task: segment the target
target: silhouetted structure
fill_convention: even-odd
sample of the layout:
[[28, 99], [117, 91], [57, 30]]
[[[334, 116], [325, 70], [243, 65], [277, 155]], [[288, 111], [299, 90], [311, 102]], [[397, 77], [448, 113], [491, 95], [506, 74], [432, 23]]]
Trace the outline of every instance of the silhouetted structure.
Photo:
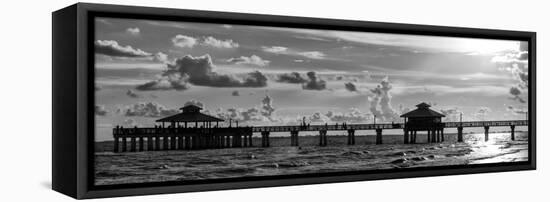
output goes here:
[[184, 123], [183, 127], [187, 129], [188, 123], [195, 123], [195, 127], [199, 127], [200, 122], [204, 128], [211, 128], [213, 123], [215, 122], [217, 127], [219, 122], [223, 122], [225, 120], [215, 117], [201, 113], [202, 108], [194, 105], [189, 105], [181, 108], [180, 109], [182, 112], [178, 114], [160, 119], [155, 122], [162, 122], [163, 128], [165, 123], [170, 123], [172, 127], [182, 127], [178, 124]]
[[445, 115], [430, 109], [430, 105], [423, 102], [415, 106], [418, 108], [400, 116], [404, 118], [405, 127], [404, 128], [404, 143], [407, 144], [412, 143], [416, 143], [417, 131], [427, 131], [428, 142], [440, 142], [444, 141], [444, 125], [441, 120]]
[[[348, 145], [355, 145], [355, 131], [375, 130], [376, 134], [376, 144], [382, 144], [382, 130], [399, 129], [404, 131], [404, 144], [416, 143], [417, 131], [427, 131], [428, 142], [441, 142], [445, 140], [443, 128], [457, 128], [457, 142], [463, 142], [463, 127], [483, 127], [485, 131], [485, 141], [489, 140], [489, 127], [511, 127], [511, 140], [515, 140], [515, 126], [528, 126], [529, 120], [482, 121], [461, 122], [442, 122], [443, 114], [430, 109], [430, 105], [421, 102], [414, 110], [400, 116], [405, 119], [404, 123], [346, 124], [330, 124], [326, 123], [317, 125], [302, 125], [238, 127], [219, 127], [217, 123], [225, 120], [199, 112], [202, 108], [192, 105], [180, 108], [182, 112], [178, 114], [160, 119], [156, 121], [163, 124], [152, 128], [123, 128], [118, 126], [113, 129], [114, 145], [114, 152], [127, 152], [127, 139], [130, 138], [130, 151], [136, 151], [136, 140], [139, 140], [139, 151], [145, 151], [144, 144], [144, 138], [147, 143], [147, 151], [156, 150], [183, 150], [240, 147], [252, 147], [252, 134], [257, 133], [261, 134], [261, 147], [270, 147], [270, 132], [290, 132], [290, 146], [299, 146], [299, 131], [317, 131], [319, 135], [319, 146], [327, 146], [327, 131], [346, 131], [348, 135]], [[169, 123], [169, 127], [165, 127], [165, 123]], [[217, 125], [211, 127], [215, 121]]]

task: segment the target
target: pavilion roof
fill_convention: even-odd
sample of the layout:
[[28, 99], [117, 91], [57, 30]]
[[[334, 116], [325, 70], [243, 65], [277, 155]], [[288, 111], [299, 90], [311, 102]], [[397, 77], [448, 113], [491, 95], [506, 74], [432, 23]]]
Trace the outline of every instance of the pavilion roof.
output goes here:
[[444, 117], [446, 116], [436, 111], [429, 109], [430, 105], [423, 102], [417, 105], [417, 109], [411, 111], [401, 115], [400, 117], [414, 117], [412, 118], [419, 117]]

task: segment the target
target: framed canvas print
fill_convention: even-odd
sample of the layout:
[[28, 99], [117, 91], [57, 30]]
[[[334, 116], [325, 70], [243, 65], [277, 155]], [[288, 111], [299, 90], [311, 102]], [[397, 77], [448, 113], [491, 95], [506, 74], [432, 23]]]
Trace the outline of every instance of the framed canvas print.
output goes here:
[[527, 170], [535, 169], [535, 32], [495, 30], [293, 17], [78, 3], [53, 13], [53, 189], [76, 198], [87, 198], [275, 186], [476, 173]]

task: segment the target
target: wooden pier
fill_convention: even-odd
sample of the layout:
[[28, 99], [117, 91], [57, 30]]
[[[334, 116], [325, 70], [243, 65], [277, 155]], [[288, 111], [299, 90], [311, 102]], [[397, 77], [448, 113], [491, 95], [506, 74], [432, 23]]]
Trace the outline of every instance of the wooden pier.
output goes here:
[[[357, 131], [363, 131], [374, 130], [376, 135], [376, 144], [383, 144], [383, 130], [403, 130], [403, 144], [417, 144], [417, 131], [427, 131], [427, 143], [445, 142], [444, 132], [446, 128], [457, 128], [457, 142], [464, 142], [463, 128], [484, 127], [485, 141], [489, 141], [489, 131], [491, 127], [510, 127], [511, 135], [511, 140], [515, 140], [515, 126], [526, 126], [530, 123], [526, 120], [486, 121], [456, 122], [440, 122], [440, 115], [427, 117], [423, 116], [404, 116], [404, 123], [353, 124], [333, 124], [282, 126], [232, 127], [234, 126], [225, 127], [213, 126], [205, 121], [200, 125], [196, 120], [192, 127], [188, 127], [190, 121], [183, 121], [183, 126], [172, 119], [161, 119], [157, 122], [171, 120], [169, 127], [161, 126], [150, 128], [127, 128], [117, 127], [113, 129], [114, 145], [114, 152], [127, 152], [173, 150], [187, 150], [233, 148], [253, 147], [253, 134], [261, 134], [261, 147], [270, 147], [270, 134], [276, 132], [286, 132], [290, 134], [290, 146], [299, 146], [299, 132], [316, 131], [319, 135], [319, 146], [328, 146], [327, 131], [347, 131], [347, 145], [355, 145], [355, 135]], [[179, 116], [181, 121], [182, 114], [174, 116]], [[213, 119], [215, 123], [219, 119]]]

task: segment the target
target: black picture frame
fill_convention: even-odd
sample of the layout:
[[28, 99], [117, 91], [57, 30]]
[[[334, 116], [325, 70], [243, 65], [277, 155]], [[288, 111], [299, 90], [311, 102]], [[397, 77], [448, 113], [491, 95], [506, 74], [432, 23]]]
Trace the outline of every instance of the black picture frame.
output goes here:
[[[78, 199], [90, 198], [201, 191], [312, 184], [387, 179], [467, 174], [527, 170], [536, 170], [536, 32], [530, 32], [464, 28], [405, 24], [310, 18], [191, 10], [80, 3], [53, 12], [52, 17], [52, 76], [53, 99], [52, 148], [52, 189]], [[529, 47], [529, 92], [528, 96], [529, 100], [529, 160], [525, 162], [481, 164], [477, 165], [447, 166], [368, 171], [359, 171], [336, 173], [306, 174], [286, 176], [250, 177], [235, 179], [206, 180], [192, 183], [172, 182], [114, 185], [98, 186], [93, 184], [94, 168], [93, 164], [94, 122], [94, 70], [93, 21], [94, 17], [108, 17], [195, 22], [218, 23], [340, 30], [443, 36], [495, 39], [504, 39], [528, 41]]]

